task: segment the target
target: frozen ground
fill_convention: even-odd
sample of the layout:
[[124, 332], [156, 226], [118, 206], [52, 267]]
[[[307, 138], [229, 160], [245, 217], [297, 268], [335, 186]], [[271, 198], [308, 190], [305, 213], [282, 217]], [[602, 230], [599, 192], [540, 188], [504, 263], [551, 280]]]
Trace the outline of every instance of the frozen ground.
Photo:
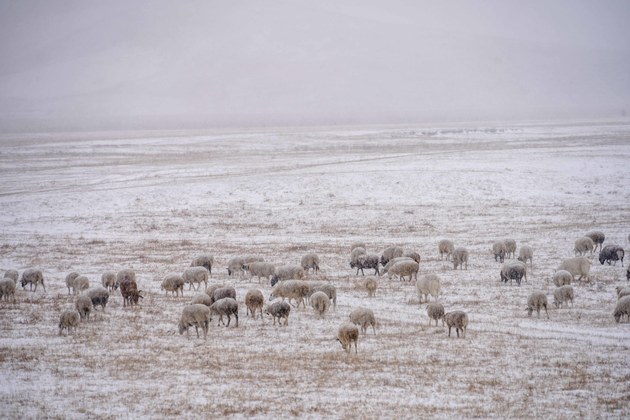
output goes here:
[[[531, 290], [544, 290], [552, 302], [551, 275], [561, 260], [572, 255], [574, 239], [595, 228], [606, 232], [608, 242], [628, 247], [630, 223], [630, 124], [533, 125], [508, 126], [394, 127], [343, 129], [219, 131], [208, 133], [96, 133], [76, 135], [3, 136], [0, 140], [0, 270], [39, 267], [44, 271], [47, 289], [33, 293], [18, 288], [17, 303], [0, 302], [0, 416], [5, 417], [208, 417], [221, 414], [243, 417], [428, 417], [627, 418], [630, 414], [630, 323], [614, 323], [615, 286], [626, 285], [625, 268], [593, 264], [590, 283], [577, 284], [574, 309], [549, 309], [550, 320], [526, 317], [525, 302]], [[213, 253], [217, 261], [211, 282], [235, 284], [240, 302], [249, 286], [260, 287], [268, 297], [269, 285], [228, 279], [224, 266], [232, 255], [257, 254], [274, 263], [299, 263], [302, 254], [317, 251], [322, 261], [321, 277], [338, 288], [338, 308], [319, 321], [310, 309], [293, 309], [288, 328], [246, 318], [243, 304], [239, 328], [212, 326], [207, 341], [177, 334], [178, 315], [194, 293], [187, 290], [184, 298], [164, 297], [159, 279], [169, 271], [182, 271], [199, 252]], [[445, 327], [429, 326], [424, 304], [418, 305], [413, 284], [381, 278], [376, 298], [369, 298], [348, 264], [350, 242], [362, 239], [374, 253], [394, 243], [422, 254], [421, 273], [436, 272], [442, 277], [442, 302], [448, 310], [463, 309], [471, 322], [465, 339], [448, 338]], [[69, 336], [57, 336], [59, 312], [74, 305], [63, 282], [67, 272], [78, 271], [99, 284], [102, 271], [134, 268], [146, 297], [137, 308], [123, 308], [119, 292], [112, 295], [107, 310]], [[490, 254], [492, 241], [509, 237], [535, 248], [534, 267], [522, 287], [500, 284], [499, 267]], [[358, 355], [344, 353], [334, 338], [338, 326], [355, 306], [372, 307], [380, 323], [377, 333], [360, 337]], [[437, 241], [447, 237], [472, 252], [468, 271], [455, 271], [437, 256]]]

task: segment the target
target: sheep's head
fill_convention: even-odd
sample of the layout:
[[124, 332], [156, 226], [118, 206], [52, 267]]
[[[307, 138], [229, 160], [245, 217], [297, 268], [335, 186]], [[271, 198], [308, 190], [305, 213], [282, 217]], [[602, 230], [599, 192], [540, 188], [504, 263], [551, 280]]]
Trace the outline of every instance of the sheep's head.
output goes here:
[[600, 263], [603, 265], [606, 259], [600, 252], [599, 259]]
[[178, 324], [178, 329], [181, 336], [187, 329], [187, 325], [184, 322], [180, 321]]

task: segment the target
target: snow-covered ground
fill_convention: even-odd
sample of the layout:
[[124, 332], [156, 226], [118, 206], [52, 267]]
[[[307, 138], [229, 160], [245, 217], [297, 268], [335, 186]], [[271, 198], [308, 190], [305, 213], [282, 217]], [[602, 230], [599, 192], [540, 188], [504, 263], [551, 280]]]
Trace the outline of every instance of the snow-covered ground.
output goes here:
[[[551, 417], [630, 417], [630, 324], [614, 322], [615, 286], [627, 285], [625, 267], [593, 264], [590, 283], [575, 284], [575, 307], [554, 309], [551, 275], [563, 258], [573, 256], [573, 241], [593, 228], [606, 232], [606, 244], [616, 243], [628, 249], [630, 218], [630, 124], [583, 124], [462, 125], [450, 127], [380, 127], [172, 132], [21, 135], [0, 137], [0, 270], [40, 267], [45, 275], [46, 291], [29, 292], [18, 286], [17, 303], [0, 302], [0, 416], [5, 417], [208, 417], [218, 415], [249, 417]], [[292, 309], [288, 327], [246, 318], [243, 300], [247, 288], [258, 287], [268, 296], [271, 285], [229, 278], [224, 267], [231, 256], [255, 253], [276, 264], [297, 263], [307, 251], [321, 255], [322, 273], [308, 276], [332, 282], [338, 288], [338, 307], [319, 320], [310, 308]], [[429, 325], [424, 304], [418, 304], [414, 284], [380, 277], [376, 297], [370, 299], [348, 264], [351, 242], [364, 240], [370, 252], [380, 253], [393, 243], [422, 254], [421, 273], [437, 272], [442, 278], [442, 302], [447, 310], [464, 309], [471, 319], [465, 340], [447, 336], [447, 328]], [[241, 304], [239, 328], [211, 326], [208, 340], [178, 335], [177, 318], [195, 292], [186, 290], [184, 297], [164, 296], [159, 283], [166, 272], [182, 271], [198, 253], [211, 252], [217, 261], [210, 283], [234, 284]], [[61, 310], [74, 307], [63, 280], [71, 270], [88, 276], [92, 284], [99, 284], [102, 271], [134, 268], [145, 296], [138, 307], [123, 308], [119, 291], [113, 294], [105, 312], [80, 325], [76, 334], [59, 336], [57, 325]], [[489, 252], [493, 241], [508, 238], [535, 248], [533, 268], [521, 287], [499, 283], [499, 265]], [[361, 335], [357, 355], [344, 353], [335, 338], [337, 328], [358, 305], [373, 309], [379, 322], [376, 334]], [[469, 270], [454, 271], [451, 264], [438, 258], [437, 242], [446, 237], [471, 251]], [[534, 289], [545, 291], [551, 305], [549, 319], [526, 316], [526, 298]]]

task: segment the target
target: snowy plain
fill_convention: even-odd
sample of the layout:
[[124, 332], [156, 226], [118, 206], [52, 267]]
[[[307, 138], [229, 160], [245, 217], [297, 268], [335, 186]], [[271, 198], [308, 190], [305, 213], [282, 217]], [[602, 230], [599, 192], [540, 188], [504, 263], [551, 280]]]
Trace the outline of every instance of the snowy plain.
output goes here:
[[[626, 265], [603, 266], [594, 258], [590, 282], [575, 283], [575, 307], [554, 309], [551, 276], [562, 259], [573, 256], [573, 241], [594, 228], [606, 233], [606, 244], [616, 243], [628, 250], [630, 215], [630, 123], [583, 123], [551, 123], [289, 129], [6, 135], [0, 136], [0, 270], [42, 268], [47, 291], [28, 292], [18, 285], [17, 302], [0, 302], [0, 415], [5, 418], [26, 417], [76, 418], [243, 417], [381, 417], [626, 418], [630, 415], [630, 324], [614, 322], [615, 286], [626, 285]], [[242, 301], [248, 288], [257, 286], [268, 297], [270, 284], [228, 278], [225, 266], [230, 257], [253, 253], [277, 264], [297, 263], [306, 252], [317, 252], [322, 260], [321, 272], [308, 278], [332, 282], [338, 289], [338, 307], [319, 320], [310, 308], [292, 309], [288, 327], [272, 325], [271, 319], [247, 319]], [[448, 337], [446, 327], [427, 324], [426, 304], [419, 304], [413, 283], [380, 277], [376, 297], [368, 298], [360, 276], [349, 267], [350, 243], [364, 240], [370, 252], [379, 253], [392, 244], [421, 254], [420, 274], [435, 272], [443, 278], [440, 300], [447, 310], [464, 309], [471, 319], [465, 338]], [[182, 272], [199, 253], [212, 253], [217, 260], [210, 283], [234, 284], [241, 307], [239, 328], [211, 325], [208, 340], [178, 335], [178, 314], [196, 292], [185, 289], [184, 297], [167, 296], [160, 289], [161, 278], [170, 271]], [[145, 296], [138, 307], [123, 308], [119, 291], [112, 294], [106, 311], [80, 326], [75, 334], [58, 336], [59, 313], [74, 306], [63, 279], [71, 270], [86, 275], [95, 286], [104, 271], [134, 268]], [[500, 265], [490, 252], [493, 241], [507, 238], [534, 247], [533, 269], [520, 287], [499, 282]], [[358, 305], [372, 308], [379, 322], [377, 332], [360, 336], [357, 354], [346, 354], [334, 337], [338, 327]], [[446, 237], [471, 251], [468, 270], [457, 270], [438, 257], [437, 242]], [[526, 316], [526, 299], [533, 290], [544, 290], [551, 305], [548, 319]]]

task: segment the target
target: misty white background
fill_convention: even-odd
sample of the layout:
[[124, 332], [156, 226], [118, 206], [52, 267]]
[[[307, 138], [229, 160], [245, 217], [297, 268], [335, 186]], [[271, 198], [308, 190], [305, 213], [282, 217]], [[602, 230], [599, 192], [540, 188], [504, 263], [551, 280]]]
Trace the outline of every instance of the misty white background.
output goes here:
[[573, 118], [622, 118], [630, 108], [630, 1], [268, 1], [0, 1], [0, 6], [0, 129], [4, 131], [204, 127], [270, 125], [386, 123]]

